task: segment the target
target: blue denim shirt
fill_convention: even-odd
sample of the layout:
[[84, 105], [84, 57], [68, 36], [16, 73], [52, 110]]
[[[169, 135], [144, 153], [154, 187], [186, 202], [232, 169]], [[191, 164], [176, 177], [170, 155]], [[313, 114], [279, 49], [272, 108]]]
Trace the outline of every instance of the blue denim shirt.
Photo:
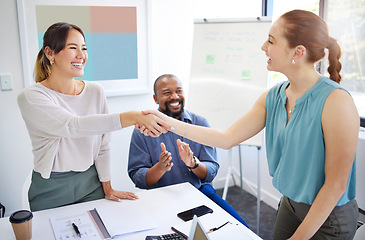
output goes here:
[[[322, 76], [313, 87], [297, 100], [291, 117], [288, 123], [285, 105], [287, 98], [284, 90], [290, 85], [288, 81], [282, 83], [275, 86], [268, 92], [266, 100], [266, 108], [267, 112], [266, 121], [266, 143], [267, 157], [270, 175], [273, 177], [273, 185], [284, 195], [297, 202], [302, 202], [311, 205], [324, 183], [325, 177], [325, 145], [322, 127], [321, 117], [324, 104], [329, 94], [334, 90], [343, 87], [326, 77]], [[346, 191], [336, 205], [340, 206], [355, 198], [356, 192], [356, 156], [349, 177]]]
[[[217, 174], [219, 167], [217, 160], [217, 154], [215, 148], [203, 145], [184, 138], [169, 131], [165, 134], [163, 134], [156, 138], [145, 136], [138, 130], [134, 129], [131, 140], [130, 146], [128, 168], [128, 173], [131, 179], [138, 188], [149, 189], [146, 183], [146, 171], [158, 162], [161, 151], [160, 143], [163, 142], [166, 146], [167, 151], [171, 152], [173, 166], [171, 170], [165, 173], [159, 181], [155, 185], [149, 188], [156, 188], [184, 182], [189, 182], [197, 188], [201, 187], [201, 180], [191, 171], [187, 167], [183, 161], [181, 160], [176, 142], [179, 139], [189, 144], [189, 146], [197, 158], [204, 163], [207, 169], [207, 174], [206, 179], [202, 182], [211, 182]], [[185, 110], [181, 120], [190, 124], [202, 126], [210, 127], [208, 121], [204, 118], [195, 114]]]

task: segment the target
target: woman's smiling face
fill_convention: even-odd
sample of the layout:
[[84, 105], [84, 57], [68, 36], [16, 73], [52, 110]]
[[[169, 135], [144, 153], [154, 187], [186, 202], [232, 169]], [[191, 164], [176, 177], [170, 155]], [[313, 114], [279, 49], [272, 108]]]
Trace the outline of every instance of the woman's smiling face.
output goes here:
[[85, 64], [88, 58], [86, 45], [85, 40], [81, 33], [75, 29], [71, 29], [68, 34], [65, 46], [60, 52], [54, 55], [54, 69], [51, 69], [61, 74], [68, 77], [80, 77], [84, 75], [84, 70]]
[[261, 48], [266, 54], [269, 58], [267, 62], [268, 63], [267, 68], [270, 71], [285, 72], [286, 68], [290, 67], [292, 58], [291, 50], [289, 47], [288, 42], [283, 35], [284, 25], [285, 24], [283, 20], [279, 18], [271, 27], [267, 41], [263, 44]]

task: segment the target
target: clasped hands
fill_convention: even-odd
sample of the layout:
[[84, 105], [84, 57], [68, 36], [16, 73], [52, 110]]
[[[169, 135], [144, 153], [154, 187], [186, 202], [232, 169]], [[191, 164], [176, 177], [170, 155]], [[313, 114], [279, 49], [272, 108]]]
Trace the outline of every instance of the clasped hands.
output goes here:
[[146, 136], [157, 137], [164, 133], [168, 132], [167, 131], [172, 129], [172, 127], [165, 121], [166, 117], [165, 115], [160, 112], [156, 110], [145, 110], [147, 111], [142, 111], [142, 116], [139, 121], [135, 124], [135, 128], [139, 129], [141, 133], [142, 133]]
[[[178, 147], [180, 158], [184, 161], [185, 165], [189, 167], [193, 167], [194, 166], [193, 157], [193, 153], [189, 146], [189, 144], [182, 142], [179, 138], [176, 143]], [[170, 161], [172, 160], [171, 153], [166, 150], [166, 147], [164, 143], [160, 143], [161, 149], [161, 153], [159, 158], [159, 162], [157, 163], [161, 171], [170, 171], [174, 164]]]

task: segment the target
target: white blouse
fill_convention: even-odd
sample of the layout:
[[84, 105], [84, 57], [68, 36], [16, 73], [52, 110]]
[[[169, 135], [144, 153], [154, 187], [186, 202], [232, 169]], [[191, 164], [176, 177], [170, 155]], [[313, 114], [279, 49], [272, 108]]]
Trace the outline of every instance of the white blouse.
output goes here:
[[111, 139], [110, 132], [121, 129], [119, 113], [108, 114], [107, 105], [103, 89], [100, 85], [94, 82], [84, 81], [85, 86], [82, 92], [78, 95], [66, 95], [52, 90], [39, 83], [28, 87], [22, 90], [18, 96], [18, 104], [25, 122], [32, 142], [34, 158], [34, 171], [38, 172], [47, 180], [52, 172], [84, 171], [94, 164], [98, 172], [99, 178], [102, 182], [109, 181], [111, 177], [110, 170], [110, 152], [109, 143]]

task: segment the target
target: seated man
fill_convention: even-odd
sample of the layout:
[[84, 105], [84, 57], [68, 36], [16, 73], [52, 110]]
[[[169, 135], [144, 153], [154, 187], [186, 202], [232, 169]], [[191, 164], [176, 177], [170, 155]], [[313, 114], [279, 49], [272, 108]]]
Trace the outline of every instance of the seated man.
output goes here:
[[[189, 182], [224, 209], [244, 225], [247, 226], [245, 222], [231, 206], [218, 195], [210, 184], [201, 184], [211, 182], [217, 174], [219, 167], [217, 160], [216, 149], [211, 147], [200, 144], [184, 138], [170, 131], [155, 138], [143, 135], [138, 129], [134, 129], [130, 145], [128, 168], [128, 174], [138, 188], [147, 189], [156, 188], [184, 182]], [[175, 76], [168, 73], [157, 78], [154, 84], [154, 93], [153, 97], [155, 101], [159, 106], [159, 110], [165, 114], [190, 124], [205, 126], [210, 127], [206, 119], [184, 109], [184, 96], [182, 86], [180, 80]]]

